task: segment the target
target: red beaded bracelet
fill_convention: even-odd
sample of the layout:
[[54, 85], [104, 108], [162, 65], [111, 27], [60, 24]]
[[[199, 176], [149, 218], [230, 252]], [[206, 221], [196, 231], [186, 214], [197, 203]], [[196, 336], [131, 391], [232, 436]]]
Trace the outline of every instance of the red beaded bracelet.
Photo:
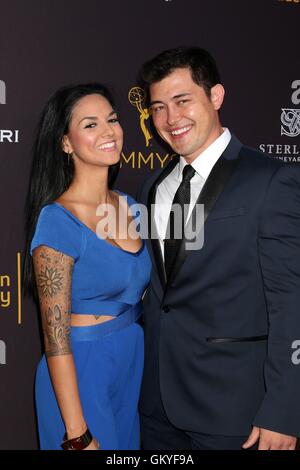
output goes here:
[[86, 448], [91, 442], [93, 439], [93, 437], [89, 430], [90, 429], [87, 429], [84, 434], [78, 437], [70, 439], [67, 439], [67, 433], [65, 433], [61, 446], [63, 450], [82, 450]]

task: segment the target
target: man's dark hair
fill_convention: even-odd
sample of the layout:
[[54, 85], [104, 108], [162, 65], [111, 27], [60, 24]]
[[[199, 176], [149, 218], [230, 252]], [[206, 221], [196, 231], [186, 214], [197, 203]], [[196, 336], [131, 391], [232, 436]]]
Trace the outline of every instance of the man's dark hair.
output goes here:
[[166, 50], [145, 63], [142, 67], [140, 72], [141, 84], [148, 96], [150, 85], [162, 80], [178, 68], [189, 68], [191, 73], [192, 78], [195, 83], [203, 88], [207, 96], [210, 98], [211, 92], [211, 88], [218, 83], [221, 83], [220, 77], [215, 60], [208, 51], [197, 47], [179, 47], [172, 49]]

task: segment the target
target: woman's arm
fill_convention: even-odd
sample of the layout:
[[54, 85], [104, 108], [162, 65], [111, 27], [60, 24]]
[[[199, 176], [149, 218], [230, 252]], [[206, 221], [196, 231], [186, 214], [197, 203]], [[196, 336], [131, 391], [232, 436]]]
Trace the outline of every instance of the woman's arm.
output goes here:
[[[79, 395], [75, 366], [70, 343], [71, 311], [71, 296], [72, 274], [74, 263], [73, 258], [46, 246], [38, 246], [33, 253], [33, 262], [39, 297], [42, 320], [44, 342], [49, 371], [59, 407], [64, 421], [68, 440], [82, 435], [88, 427], [85, 421]], [[97, 442], [94, 438], [86, 449], [98, 449]]]

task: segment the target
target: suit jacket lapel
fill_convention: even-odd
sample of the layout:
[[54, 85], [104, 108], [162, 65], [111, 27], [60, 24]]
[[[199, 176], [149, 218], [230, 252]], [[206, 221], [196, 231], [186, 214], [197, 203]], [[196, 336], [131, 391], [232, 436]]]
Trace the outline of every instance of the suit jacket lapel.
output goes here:
[[166, 283], [166, 275], [160, 244], [157, 233], [156, 226], [154, 219], [154, 207], [157, 187], [168, 175], [174, 168], [178, 164], [179, 156], [175, 156], [162, 171], [152, 185], [149, 191], [148, 196], [147, 206], [148, 210], [148, 224], [149, 234], [148, 234], [152, 249], [153, 261], [156, 265], [160, 280], [163, 288], [165, 287]]
[[[242, 145], [235, 137], [232, 137], [231, 141], [223, 153], [214, 166], [205, 183], [195, 204], [204, 204], [204, 223], [211, 212], [216, 202], [237, 166], [239, 162], [238, 155]], [[172, 271], [167, 282], [167, 286], [170, 285], [178, 273], [187, 255], [186, 246], [186, 242], [192, 242], [183, 238], [180, 243]], [[196, 210], [196, 205], [195, 205], [188, 223], [191, 223]], [[198, 236], [203, 227], [202, 226], [198, 228]]]

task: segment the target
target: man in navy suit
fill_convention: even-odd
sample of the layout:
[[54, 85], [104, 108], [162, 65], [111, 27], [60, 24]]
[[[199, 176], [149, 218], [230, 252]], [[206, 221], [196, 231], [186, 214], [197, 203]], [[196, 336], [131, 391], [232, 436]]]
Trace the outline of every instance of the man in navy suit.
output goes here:
[[[215, 62], [208, 52], [199, 48], [179, 48], [163, 52], [142, 66], [143, 87], [148, 93], [154, 126], [162, 139], [178, 154], [164, 169], [153, 174], [141, 190], [140, 201], [155, 209], [149, 219], [152, 236], [149, 247], [153, 262], [151, 283], [144, 299], [145, 347], [145, 365], [140, 405], [142, 424], [143, 449], [246, 449], [255, 447], [259, 449], [295, 449], [297, 438], [300, 434], [300, 366], [293, 359], [293, 345], [300, 335], [300, 167], [283, 163], [245, 146], [220, 123], [219, 113], [224, 97], [224, 91]], [[181, 238], [170, 236], [171, 208], [174, 203], [189, 208], [184, 223], [184, 230], [196, 214], [196, 204], [204, 205], [204, 243], [202, 248], [188, 248], [185, 232]]]

